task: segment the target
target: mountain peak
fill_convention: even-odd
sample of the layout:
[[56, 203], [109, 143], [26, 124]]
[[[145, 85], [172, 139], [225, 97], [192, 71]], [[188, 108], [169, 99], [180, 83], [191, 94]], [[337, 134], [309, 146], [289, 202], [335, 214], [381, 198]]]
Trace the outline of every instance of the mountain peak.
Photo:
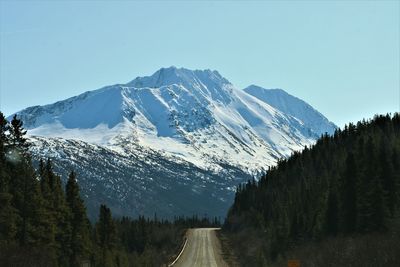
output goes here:
[[220, 86], [224, 84], [230, 84], [230, 82], [219, 74], [218, 71], [214, 70], [207, 69], [203, 70], [192, 70], [184, 68], [178, 68], [176, 66], [172, 66], [160, 69], [150, 76], [140, 77], [135, 78], [135, 79], [126, 85], [139, 88], [145, 87], [156, 88], [176, 84], [185, 85], [183, 86], [191, 85], [190, 87], [194, 85], [202, 85], [215, 87], [216, 86]]
[[279, 110], [283, 112], [299, 119], [303, 122], [305, 126], [315, 131], [319, 135], [326, 133], [332, 134], [338, 126], [331, 122], [324, 116], [310, 105], [304, 101], [296, 97], [291, 95], [285, 91], [281, 89], [266, 89], [256, 85], [250, 85], [244, 89], [245, 92], [253, 96]]

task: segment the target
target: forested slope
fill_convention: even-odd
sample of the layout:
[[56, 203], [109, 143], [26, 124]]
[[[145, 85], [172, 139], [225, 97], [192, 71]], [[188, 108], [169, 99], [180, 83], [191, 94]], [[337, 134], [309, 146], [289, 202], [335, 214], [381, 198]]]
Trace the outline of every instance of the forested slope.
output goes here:
[[[377, 234], [392, 240], [393, 235], [399, 236], [397, 230], [399, 226], [400, 143], [400, 117], [398, 113], [392, 115], [376, 116], [371, 120], [348, 125], [342, 130], [337, 130], [333, 136], [323, 135], [313, 147], [307, 147], [301, 152], [292, 154], [291, 158], [280, 160], [276, 167], [271, 167], [258, 182], [252, 181], [238, 187], [234, 203], [229, 212], [224, 229], [234, 242], [241, 260], [250, 266], [263, 266], [285, 257], [288, 251], [316, 242], [321, 242], [335, 238], [358, 237]], [[397, 246], [391, 247], [391, 251], [387, 251], [388, 262], [386, 266], [391, 266], [397, 260], [391, 256], [400, 254], [400, 248], [397, 241]], [[318, 255], [322, 251], [314, 251]], [[347, 251], [342, 251], [344, 256]]]

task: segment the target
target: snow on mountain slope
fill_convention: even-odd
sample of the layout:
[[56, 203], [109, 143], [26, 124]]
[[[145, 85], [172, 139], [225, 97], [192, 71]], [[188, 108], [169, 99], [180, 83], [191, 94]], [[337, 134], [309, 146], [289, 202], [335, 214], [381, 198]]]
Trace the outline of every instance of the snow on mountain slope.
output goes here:
[[55, 171], [65, 179], [72, 168], [78, 173], [77, 178], [91, 219], [96, 220], [99, 205], [105, 203], [112, 209], [114, 215], [119, 216], [127, 215], [132, 216], [144, 215], [150, 217], [156, 214], [163, 218], [171, 218], [178, 215], [191, 215], [195, 214], [213, 216], [224, 216], [233, 200], [233, 192], [236, 185], [241, 182], [252, 177], [234, 166], [225, 166], [220, 173], [203, 170], [188, 162], [133, 144], [123, 147], [123, 153], [118, 153], [111, 149], [82, 141], [59, 138], [31, 137], [33, 159], [37, 163], [40, 158], [51, 158]]
[[[278, 105], [236, 88], [216, 71], [204, 70], [190, 70], [182, 68], [171, 67], [161, 69], [150, 76], [137, 78], [128, 83], [108, 86], [48, 105], [29, 107], [17, 113], [24, 123], [33, 144], [32, 152], [35, 159], [51, 157], [57, 169], [65, 178], [69, 170], [76, 169], [78, 173], [88, 207], [92, 214], [100, 202], [108, 203], [118, 215], [146, 214], [151, 215], [155, 212], [161, 215], [185, 214], [189, 215], [209, 210], [209, 215], [224, 215], [233, 197], [235, 185], [257, 175], [279, 159], [314, 142], [322, 128], [313, 116], [307, 116], [311, 107], [304, 103], [305, 112], [295, 100], [281, 100], [288, 106]], [[294, 102], [296, 109], [288, 107]]]
[[316, 132], [320, 136], [326, 132], [329, 134], [333, 134], [333, 133], [337, 127], [334, 123], [331, 122], [319, 112], [311, 106], [302, 100], [289, 94], [281, 89], [267, 89], [254, 85], [252, 85], [244, 89], [244, 91], [253, 96], [270, 105], [284, 113], [291, 115], [299, 119], [303, 122], [305, 126], [311, 129]]
[[236, 88], [216, 71], [193, 71], [181, 68], [170, 67], [161, 69], [149, 77], [139, 77], [126, 84], [118, 84], [82, 94], [50, 105], [27, 108], [19, 113], [31, 135], [76, 139], [108, 147], [118, 151], [125, 142], [132, 142], [185, 159], [204, 169], [221, 169], [217, 164], [213, 164], [215, 158], [247, 170], [251, 172], [275, 163], [278, 158], [287, 156], [294, 150], [299, 150], [305, 145], [312, 143], [316, 135], [299, 120], [276, 109], [254, 97]]

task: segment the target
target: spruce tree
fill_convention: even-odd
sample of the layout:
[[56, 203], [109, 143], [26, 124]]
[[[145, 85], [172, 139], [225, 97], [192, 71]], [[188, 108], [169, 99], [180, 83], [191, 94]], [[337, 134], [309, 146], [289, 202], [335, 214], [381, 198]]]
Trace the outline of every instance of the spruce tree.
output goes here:
[[338, 231], [338, 202], [337, 193], [335, 189], [336, 188], [331, 187], [328, 194], [327, 207], [325, 218], [325, 232], [329, 235], [336, 236]]
[[79, 191], [79, 187], [76, 180], [76, 174], [72, 171], [69, 176], [66, 186], [66, 198], [68, 206], [71, 212], [70, 222], [71, 228], [71, 238], [69, 242], [71, 249], [70, 259], [69, 261], [71, 266], [78, 266], [81, 260], [88, 257], [90, 252], [90, 245], [89, 224], [84, 203], [80, 196]]
[[45, 173], [42, 179], [47, 179], [47, 181], [42, 183], [42, 187], [50, 190], [46, 195], [47, 206], [49, 204], [49, 211], [51, 215], [53, 221], [55, 225], [55, 247], [57, 252], [57, 256], [60, 264], [64, 264], [69, 261], [69, 257], [71, 253], [71, 248], [68, 241], [70, 240], [71, 232], [70, 219], [71, 213], [66, 200], [64, 191], [62, 185], [61, 178], [54, 173], [50, 159], [48, 159], [45, 168]]
[[12, 205], [12, 196], [9, 191], [9, 187], [10, 177], [8, 168], [6, 160], [6, 147], [9, 141], [7, 135], [8, 127], [8, 122], [1, 111], [0, 114], [0, 244], [9, 244], [14, 241], [17, 229], [17, 224], [18, 216], [17, 211]]
[[15, 243], [15, 239], [17, 232], [17, 228], [19, 217], [16, 209], [11, 205], [12, 195], [6, 192], [0, 192], [0, 247], [3, 245], [9, 245]]
[[342, 195], [341, 199], [342, 203], [341, 207], [342, 213], [342, 227], [345, 233], [350, 233], [356, 230], [358, 212], [357, 209], [357, 188], [359, 176], [358, 169], [355, 159], [354, 155], [351, 151], [347, 157], [345, 165], [345, 171], [343, 177], [342, 186], [340, 191]]
[[20, 245], [24, 246], [29, 245], [35, 245], [39, 244], [44, 240], [46, 240], [46, 230], [44, 230], [41, 223], [42, 221], [43, 203], [38, 182], [36, 179], [36, 175], [31, 165], [23, 161], [22, 163], [14, 164], [12, 175], [11, 191], [13, 196], [13, 205], [17, 208], [21, 218], [19, 222], [17, 235]]
[[49, 174], [47, 171], [44, 161], [40, 158], [39, 165], [39, 171], [38, 169], [40, 180], [40, 189], [42, 197], [42, 203], [43, 207], [42, 216], [45, 220], [44, 222], [47, 234], [46, 238], [46, 242], [51, 249], [52, 249], [55, 254], [58, 249], [58, 246], [56, 242], [57, 222], [54, 214], [53, 199], [53, 193], [48, 181]]
[[371, 211], [368, 222], [368, 229], [366, 230], [373, 231], [379, 231], [387, 229], [387, 210], [385, 205], [384, 192], [383, 187], [382, 189], [381, 181], [378, 176], [374, 176], [371, 182], [370, 191], [370, 207]]
[[393, 212], [393, 216], [397, 216], [398, 215], [397, 212], [399, 211], [400, 201], [400, 158], [399, 153], [395, 150], [397, 149], [393, 149], [391, 160], [393, 168], [394, 182], [394, 187], [393, 191], [395, 192], [394, 199], [394, 205], [395, 211]]
[[397, 203], [397, 188], [396, 179], [390, 153], [391, 152], [389, 144], [383, 140], [382, 141], [380, 146], [379, 159], [379, 173], [378, 173], [381, 185], [384, 192], [385, 198], [385, 205], [391, 217], [394, 217], [394, 215]]
[[13, 153], [17, 153], [19, 154], [25, 158], [29, 159], [28, 154], [28, 150], [30, 145], [25, 135], [26, 135], [27, 131], [23, 128], [23, 123], [19, 118], [18, 120], [17, 115], [14, 115], [12, 120], [11, 120], [9, 129], [8, 129], [10, 133], [9, 143]]
[[9, 126], [8, 122], [4, 116], [2, 112], [0, 112], [0, 167], [3, 168], [4, 168], [6, 152], [6, 148], [7, 144], [9, 141], [7, 137], [7, 133]]
[[112, 218], [110, 209], [105, 205], [101, 205], [100, 208], [99, 219], [96, 225], [96, 238], [97, 244], [100, 250], [100, 259], [99, 266], [105, 267], [111, 265], [111, 261], [110, 257], [111, 257], [112, 250], [115, 246], [116, 240], [116, 231], [115, 224]]
[[43, 196], [46, 200], [49, 199], [50, 195], [50, 186], [48, 180], [48, 176], [46, 170], [45, 164], [42, 158], [41, 160], [40, 158], [38, 172], [40, 178], [40, 182], [41, 192]]
[[360, 171], [360, 177], [357, 190], [358, 197], [357, 200], [357, 227], [359, 232], [365, 232], [369, 231], [372, 227], [371, 216], [373, 216], [373, 211], [372, 207], [374, 186], [376, 186], [377, 168], [377, 164], [376, 149], [375, 144], [371, 136], [369, 136], [366, 142], [362, 144], [359, 149], [362, 151], [359, 155], [361, 158], [361, 163], [363, 167]]
[[16, 234], [20, 245], [36, 244], [42, 235], [38, 229], [38, 218], [41, 208], [41, 197], [35, 173], [31, 164], [28, 152], [29, 145], [25, 136], [26, 132], [22, 126], [22, 122], [14, 116], [9, 129], [9, 134], [8, 141], [11, 154], [9, 155], [10, 159], [10, 181], [9, 186], [12, 196], [12, 204], [18, 211], [21, 218], [18, 225], [18, 230]]

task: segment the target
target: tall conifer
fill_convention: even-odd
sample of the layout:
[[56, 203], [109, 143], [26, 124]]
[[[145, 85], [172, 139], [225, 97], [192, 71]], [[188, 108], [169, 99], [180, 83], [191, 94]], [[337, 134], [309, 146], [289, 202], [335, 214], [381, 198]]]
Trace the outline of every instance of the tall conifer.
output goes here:
[[101, 205], [100, 208], [99, 219], [96, 225], [96, 240], [101, 252], [101, 259], [100, 266], [109, 266], [110, 262], [111, 250], [114, 248], [116, 240], [116, 230], [114, 222], [112, 218], [110, 209], [105, 205]]
[[71, 266], [78, 266], [81, 260], [88, 257], [90, 252], [90, 245], [89, 224], [84, 203], [80, 196], [79, 191], [79, 187], [76, 180], [76, 174], [72, 171], [69, 176], [66, 186], [66, 198], [68, 206], [71, 212], [70, 222], [71, 228], [71, 234], [69, 243], [71, 248], [70, 261]]
[[359, 178], [358, 167], [355, 160], [354, 153], [350, 152], [347, 157], [345, 165], [345, 170], [342, 181], [342, 186], [340, 191], [342, 195], [342, 203], [341, 208], [343, 221], [342, 219], [343, 230], [348, 233], [354, 232], [356, 228], [358, 211], [357, 210], [357, 187]]

